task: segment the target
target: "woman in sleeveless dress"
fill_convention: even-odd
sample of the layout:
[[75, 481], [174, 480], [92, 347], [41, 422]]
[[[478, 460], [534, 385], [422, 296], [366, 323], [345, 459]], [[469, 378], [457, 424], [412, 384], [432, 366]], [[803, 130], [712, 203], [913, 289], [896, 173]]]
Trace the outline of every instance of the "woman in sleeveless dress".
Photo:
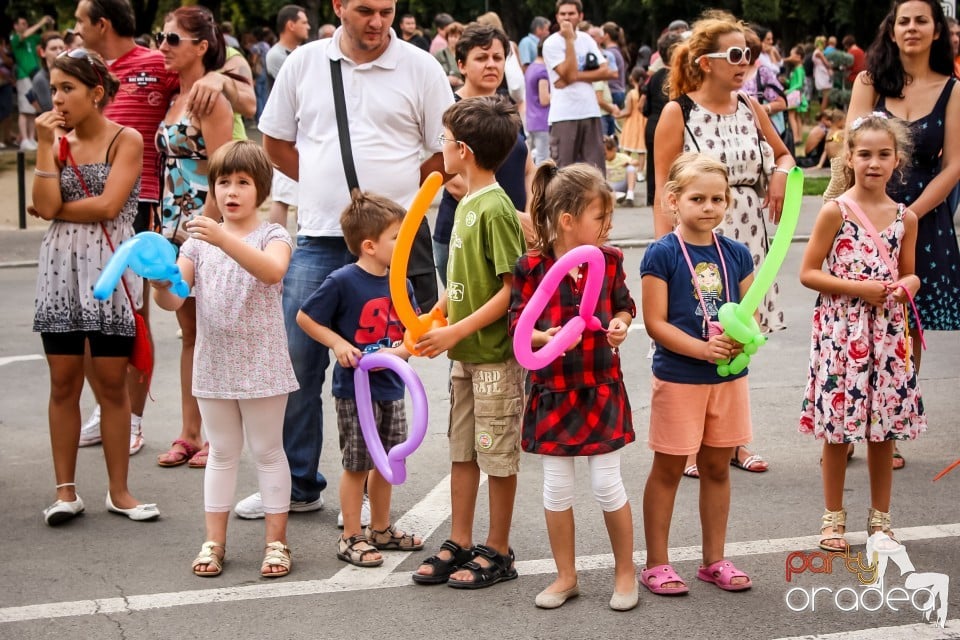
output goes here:
[[[787, 174], [794, 162], [764, 110], [753, 100], [740, 93], [751, 59], [741, 24], [731, 16], [712, 16], [697, 21], [689, 38], [674, 48], [669, 79], [669, 95], [673, 100], [664, 108], [655, 133], [654, 158], [657, 193], [663, 193], [669, 167], [681, 152], [698, 151], [716, 159], [727, 167], [733, 198], [719, 230], [748, 247], [758, 268], [762, 263], [772, 238], [763, 209], [769, 208], [770, 222], [777, 223], [782, 210]], [[778, 285], [774, 284], [759, 308], [761, 329], [771, 331], [784, 328], [782, 311], [777, 305]], [[654, 201], [654, 234], [658, 238], [673, 230], [674, 214], [665, 210], [662, 201]], [[767, 471], [768, 464], [741, 446], [731, 464], [752, 471]], [[770, 176], [766, 197], [758, 192], [764, 153], [772, 153], [777, 168]], [[696, 477], [695, 460], [689, 460], [685, 475]], [[759, 130], [771, 147], [760, 145]]]
[[[952, 77], [953, 63], [949, 29], [940, 3], [935, 0], [896, 0], [893, 9], [885, 18], [867, 56], [867, 68], [855, 81], [847, 117], [848, 126], [858, 118], [876, 110], [902, 120], [909, 126], [914, 148], [912, 159], [900, 179], [891, 180], [887, 191], [892, 199], [906, 204], [919, 218], [915, 271], [923, 283], [915, 300], [924, 329], [960, 331], [960, 250], [954, 228], [953, 213], [945, 201], [960, 178], [960, 86]], [[917, 327], [911, 327], [914, 361], [919, 372], [921, 356]], [[904, 467], [903, 458], [895, 453], [894, 469]]]
[[126, 371], [136, 332], [132, 302], [139, 305], [142, 280], [137, 277], [124, 277], [129, 293], [120, 285], [105, 301], [94, 298], [93, 287], [113, 252], [111, 247], [132, 236], [138, 200], [143, 147], [140, 134], [106, 119], [101, 111], [120, 86], [99, 57], [80, 48], [59, 56], [51, 66], [51, 84], [54, 109], [37, 117], [38, 147], [31, 213], [51, 222], [41, 244], [33, 329], [40, 333], [50, 370], [49, 424], [57, 500], [43, 512], [46, 523], [51, 526], [64, 523], [84, 511], [84, 504], [76, 490], [76, 471], [80, 429], [80, 398], [84, 380], [84, 351], [90, 349], [92, 368], [91, 382], [101, 408], [101, 434], [109, 484], [105, 502], [108, 509], [136, 520], [152, 520], [160, 516], [155, 504], [142, 504], [131, 495], [127, 485], [129, 457], [129, 402], [126, 389]]
[[[232, 136], [233, 117], [231, 105], [222, 94], [217, 97], [215, 106], [207, 116], [189, 113], [186, 108], [192, 86], [208, 72], [223, 67], [226, 55], [223, 37], [208, 9], [198, 6], [179, 7], [165, 18], [163, 32], [158, 37], [160, 51], [164, 54], [166, 67], [179, 73], [180, 92], [172, 102], [156, 136], [156, 145], [164, 160], [164, 176], [161, 224], [163, 235], [179, 247], [188, 237], [183, 224], [200, 214], [220, 218], [215, 202], [207, 194], [206, 160], [217, 148], [230, 141]], [[196, 300], [190, 296], [176, 313], [182, 333], [182, 348], [180, 365], [182, 425], [180, 434], [168, 451], [157, 457], [159, 466], [177, 466], [189, 462], [192, 467], [204, 467], [206, 459], [206, 449], [201, 438], [201, 419], [198, 405], [192, 394], [193, 355], [196, 337]]]

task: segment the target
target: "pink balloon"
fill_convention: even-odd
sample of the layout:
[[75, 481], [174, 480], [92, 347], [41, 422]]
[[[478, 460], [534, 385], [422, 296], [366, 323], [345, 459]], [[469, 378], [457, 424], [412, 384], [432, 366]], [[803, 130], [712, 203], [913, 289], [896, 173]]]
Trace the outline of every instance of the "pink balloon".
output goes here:
[[[603, 253], [597, 246], [582, 245], [566, 253], [551, 267], [522, 312], [516, 326], [513, 344], [515, 357], [520, 365], [529, 370], [536, 370], [546, 367], [575, 343], [585, 329], [601, 330], [601, 322], [594, 315], [603, 281], [606, 266]], [[537, 321], [567, 273], [575, 267], [584, 263], [588, 265], [586, 280], [580, 302], [579, 315], [569, 320], [552, 338], [547, 344], [534, 353], [532, 346], [532, 335]]]
[[[355, 396], [359, 423], [367, 448], [378, 471], [390, 483], [394, 485], [402, 484], [406, 477], [405, 459], [419, 447], [426, 435], [428, 423], [428, 408], [426, 395], [422, 382], [416, 373], [405, 360], [392, 354], [380, 353], [371, 353], [362, 356], [354, 373]], [[392, 447], [389, 452], [385, 451], [376, 426], [370, 391], [369, 370], [382, 368], [388, 369], [396, 373], [406, 385], [411, 397], [412, 419], [407, 440]]]

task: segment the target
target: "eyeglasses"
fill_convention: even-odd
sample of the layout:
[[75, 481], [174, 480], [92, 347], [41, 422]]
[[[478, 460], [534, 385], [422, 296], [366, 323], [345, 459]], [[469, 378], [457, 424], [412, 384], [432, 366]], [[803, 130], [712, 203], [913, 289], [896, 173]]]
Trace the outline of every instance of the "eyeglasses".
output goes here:
[[472, 153], [474, 152], [470, 145], [462, 141], [451, 138], [447, 138], [443, 133], [437, 136], [437, 141], [441, 146], [447, 142], [452, 142], [458, 144], [462, 144]]
[[83, 48], [76, 48], [69, 50], [65, 50], [58, 55], [57, 58], [67, 57], [73, 59], [80, 60], [85, 59], [95, 72], [99, 80], [100, 86], [105, 86], [103, 77], [90, 52]]
[[694, 61], [695, 64], [699, 63], [701, 58], [726, 59], [727, 62], [733, 65], [749, 64], [751, 60], [751, 52], [749, 48], [733, 47], [729, 47], [726, 52], [717, 52], [705, 54], [697, 57]]
[[200, 40], [199, 38], [189, 38], [183, 37], [178, 34], [173, 32], [167, 33], [161, 32], [157, 32], [154, 36], [157, 47], [161, 46], [165, 40], [171, 48], [179, 47], [181, 41], [191, 41], [196, 42]]

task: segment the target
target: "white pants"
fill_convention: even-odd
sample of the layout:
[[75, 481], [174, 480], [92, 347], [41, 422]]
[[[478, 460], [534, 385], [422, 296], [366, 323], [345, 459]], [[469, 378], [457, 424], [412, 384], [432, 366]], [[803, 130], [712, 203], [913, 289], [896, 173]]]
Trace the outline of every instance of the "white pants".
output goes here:
[[[604, 512], [617, 511], [628, 502], [620, 471], [620, 450], [596, 456], [585, 456], [588, 464], [594, 497]], [[550, 511], [564, 511], [573, 507], [575, 475], [575, 457], [551, 456], [542, 456], [544, 477], [543, 486], [544, 508]]]
[[209, 442], [209, 453], [204, 478], [204, 504], [206, 512], [229, 512], [235, 497], [238, 471], [245, 433], [256, 465], [260, 490], [265, 514], [284, 513], [289, 510], [291, 491], [291, 479], [289, 465], [283, 449], [283, 424], [287, 394], [263, 398], [234, 400], [198, 398], [199, 407]]

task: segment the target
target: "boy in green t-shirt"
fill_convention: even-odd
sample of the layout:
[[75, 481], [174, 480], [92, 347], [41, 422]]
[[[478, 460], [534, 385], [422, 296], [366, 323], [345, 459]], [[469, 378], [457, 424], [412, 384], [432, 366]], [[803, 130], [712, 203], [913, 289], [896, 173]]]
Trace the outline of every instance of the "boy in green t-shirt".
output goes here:
[[55, 22], [51, 16], [45, 16], [31, 27], [25, 18], [19, 16], [14, 23], [14, 31], [10, 37], [11, 50], [15, 60], [16, 74], [17, 103], [19, 112], [19, 128], [21, 140], [20, 146], [21, 150], [36, 150], [34, 119], [37, 112], [27, 96], [32, 88], [32, 77], [40, 67], [40, 63], [37, 48], [41, 40], [40, 30], [47, 25], [53, 26]]
[[[446, 173], [461, 175], [468, 190], [456, 209], [447, 274], [448, 286], [437, 306], [447, 313], [449, 325], [425, 333], [416, 346], [421, 353], [432, 358], [446, 351], [452, 361], [449, 438], [450, 445], [452, 514], [450, 538], [442, 544], [439, 552], [424, 561], [412, 576], [417, 584], [447, 584], [456, 588], [477, 589], [517, 577], [509, 538], [519, 466], [523, 373], [513, 356], [512, 345], [508, 337], [506, 314], [509, 307], [513, 267], [525, 249], [517, 211], [493, 175], [517, 142], [520, 122], [516, 107], [499, 97], [465, 98], [448, 109], [443, 116], [444, 131], [441, 141]], [[485, 544], [473, 545], [473, 521], [481, 471], [488, 473], [490, 526]]]

